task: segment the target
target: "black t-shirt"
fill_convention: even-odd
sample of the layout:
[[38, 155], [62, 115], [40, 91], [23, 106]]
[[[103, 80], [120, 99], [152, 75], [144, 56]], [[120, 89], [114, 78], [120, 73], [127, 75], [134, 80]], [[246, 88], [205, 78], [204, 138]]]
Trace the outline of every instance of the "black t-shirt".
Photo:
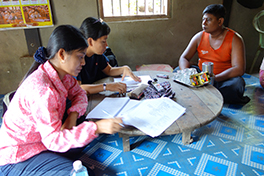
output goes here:
[[102, 69], [103, 70], [106, 68], [109, 61], [107, 57], [104, 55], [98, 55], [94, 54], [93, 56], [89, 57], [85, 56], [85, 60], [86, 64], [83, 67], [81, 71], [77, 77], [77, 80], [79, 80], [83, 83], [81, 84], [91, 84], [100, 79], [107, 77], [107, 75], [103, 73]]

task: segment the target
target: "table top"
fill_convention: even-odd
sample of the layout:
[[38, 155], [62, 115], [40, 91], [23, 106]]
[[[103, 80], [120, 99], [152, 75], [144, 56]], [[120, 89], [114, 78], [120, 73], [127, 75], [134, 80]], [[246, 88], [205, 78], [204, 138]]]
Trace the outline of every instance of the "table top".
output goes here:
[[[166, 81], [170, 82], [172, 88], [176, 94], [173, 100], [182, 106], [186, 108], [186, 112], [161, 134], [164, 135], [177, 134], [186, 131], [193, 131], [193, 130], [209, 123], [212, 121], [220, 114], [223, 107], [223, 98], [220, 92], [213, 86], [209, 84], [201, 87], [190, 87], [176, 82], [171, 79], [173, 77], [173, 73], [156, 71], [137, 71], [133, 73], [138, 76], [143, 75], [149, 75], [152, 79], [157, 78], [159, 83]], [[89, 112], [98, 104], [105, 98], [105, 94], [99, 94], [88, 95], [88, 102], [87, 113]], [[129, 126], [122, 129], [119, 133], [136, 136], [139, 135], [144, 135], [146, 134], [133, 127]], [[114, 82], [113, 77], [109, 77], [102, 79], [94, 83], [103, 83]], [[159, 78], [155, 76], [159, 73], [169, 75], [169, 79]], [[116, 96], [115, 94], [111, 96]]]

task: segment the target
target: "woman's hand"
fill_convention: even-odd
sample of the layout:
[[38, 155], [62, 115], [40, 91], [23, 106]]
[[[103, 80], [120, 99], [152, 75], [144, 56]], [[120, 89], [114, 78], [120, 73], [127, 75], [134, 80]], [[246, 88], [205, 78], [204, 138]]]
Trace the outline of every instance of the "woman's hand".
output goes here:
[[120, 93], [120, 94], [125, 93], [126, 93], [127, 87], [125, 83], [120, 82], [117, 82], [113, 83], [106, 83], [106, 90], [112, 91], [116, 91]]
[[113, 118], [109, 119], [105, 119], [101, 120], [95, 122], [97, 126], [97, 129], [95, 133], [98, 134], [104, 133], [105, 134], [113, 134], [117, 132], [122, 128], [122, 124], [123, 122], [121, 118]]
[[73, 126], [76, 126], [76, 121], [79, 115], [79, 113], [77, 112], [70, 112], [70, 113], [63, 124], [62, 123], [61, 130], [61, 131], [65, 129], [69, 129], [68, 130], [72, 129]]
[[122, 82], [126, 76], [130, 76], [133, 80], [137, 82], [141, 82], [141, 79], [137, 76], [135, 76], [130, 68], [131, 67], [125, 66], [122, 67], [123, 69]]

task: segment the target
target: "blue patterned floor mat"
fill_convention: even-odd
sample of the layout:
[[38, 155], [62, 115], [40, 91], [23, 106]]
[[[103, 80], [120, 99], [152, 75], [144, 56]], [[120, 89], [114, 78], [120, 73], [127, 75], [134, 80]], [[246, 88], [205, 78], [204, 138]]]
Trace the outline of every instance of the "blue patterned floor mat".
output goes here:
[[[145, 136], [133, 137], [130, 138], [130, 144], [139, 144], [129, 152], [123, 152], [122, 139], [117, 134], [113, 135], [101, 135], [87, 146], [81, 158], [85, 164], [90, 166], [98, 176], [111, 176], [115, 175], [122, 176], [143, 176], [147, 175], [152, 176], [191, 176], [195, 175], [204, 176], [257, 176], [264, 175], [264, 90], [260, 87], [258, 78], [245, 74], [246, 88], [245, 94], [251, 98], [250, 102], [243, 106], [239, 105], [225, 104], [221, 113], [217, 119], [209, 124], [194, 131], [192, 135], [196, 141], [189, 145], [183, 145], [181, 141], [181, 134], [164, 136], [153, 138]], [[1, 102], [4, 97], [0, 97]]]

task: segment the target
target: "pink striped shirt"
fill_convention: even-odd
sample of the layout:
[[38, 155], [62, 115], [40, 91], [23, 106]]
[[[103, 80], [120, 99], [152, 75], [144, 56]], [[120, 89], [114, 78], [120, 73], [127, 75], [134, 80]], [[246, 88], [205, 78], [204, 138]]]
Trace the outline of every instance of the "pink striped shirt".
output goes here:
[[48, 150], [58, 152], [65, 152], [72, 148], [81, 147], [87, 144], [97, 137], [95, 133], [97, 127], [95, 123], [91, 122], [85, 122], [69, 130], [66, 129], [61, 131], [62, 120], [65, 109], [66, 101], [67, 96], [72, 101], [72, 105], [68, 112], [78, 112], [80, 116], [85, 113], [88, 102], [85, 91], [81, 89], [76, 80], [71, 75], [66, 75], [61, 82], [56, 71], [48, 61], [44, 64], [40, 65], [38, 69], [27, 78], [18, 89], [10, 104], [8, 109], [3, 118], [3, 122], [0, 131], [0, 165], [3, 165], [11, 163], [17, 163], [25, 160], [43, 151]]

